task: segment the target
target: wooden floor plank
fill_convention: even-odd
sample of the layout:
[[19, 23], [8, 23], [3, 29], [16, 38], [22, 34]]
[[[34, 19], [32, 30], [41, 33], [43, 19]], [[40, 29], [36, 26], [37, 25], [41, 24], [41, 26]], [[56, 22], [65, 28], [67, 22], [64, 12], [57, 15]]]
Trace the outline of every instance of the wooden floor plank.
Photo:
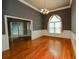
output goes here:
[[[19, 44], [18, 42], [13, 45], [11, 50], [5, 51], [3, 53], [3, 59], [76, 59], [75, 56], [71, 42], [71, 40], [70, 39], [60, 38], [54, 37], [45, 36], [41, 37], [32, 41], [30, 40], [26, 41], [28, 40], [24, 41], [21, 41]], [[61, 48], [60, 52], [61, 50], [61, 52], [59, 56], [55, 56], [54, 53], [53, 54], [50, 50], [53, 46], [54, 48], [54, 44], [53, 44], [55, 41], [60, 42]], [[58, 44], [57, 46], [59, 46]]]

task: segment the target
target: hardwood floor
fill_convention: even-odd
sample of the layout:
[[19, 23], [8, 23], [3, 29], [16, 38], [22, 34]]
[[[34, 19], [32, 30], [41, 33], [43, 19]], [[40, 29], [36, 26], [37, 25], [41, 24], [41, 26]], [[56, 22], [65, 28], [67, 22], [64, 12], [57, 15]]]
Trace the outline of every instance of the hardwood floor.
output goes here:
[[[53, 37], [44, 36], [42, 37], [41, 37], [32, 41], [30, 40], [26, 41], [26, 40], [22, 42], [18, 43], [17, 43], [14, 45], [13, 45], [11, 50], [5, 51], [3, 53], [3, 59], [76, 59], [75, 56], [72, 45], [70, 39], [59, 38]], [[53, 49], [56, 48], [58, 49]], [[58, 43], [55, 43], [56, 42]]]

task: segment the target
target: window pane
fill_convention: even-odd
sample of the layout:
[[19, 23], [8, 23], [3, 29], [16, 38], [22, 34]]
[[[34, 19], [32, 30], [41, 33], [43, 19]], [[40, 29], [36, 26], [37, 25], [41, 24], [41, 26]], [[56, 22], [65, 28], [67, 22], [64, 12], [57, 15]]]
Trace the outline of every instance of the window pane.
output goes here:
[[24, 34], [23, 31], [23, 22], [18, 22], [18, 25], [19, 29], [18, 27], [19, 31], [19, 35], [23, 35]]
[[55, 29], [55, 33], [61, 33], [61, 27], [56, 27]]
[[49, 27], [54, 27], [54, 23], [49, 23]]
[[61, 22], [56, 22], [55, 25], [56, 28], [61, 27]]
[[18, 23], [16, 22], [10, 22], [11, 28], [11, 37], [15, 37], [16, 36], [17, 38], [18, 34]]

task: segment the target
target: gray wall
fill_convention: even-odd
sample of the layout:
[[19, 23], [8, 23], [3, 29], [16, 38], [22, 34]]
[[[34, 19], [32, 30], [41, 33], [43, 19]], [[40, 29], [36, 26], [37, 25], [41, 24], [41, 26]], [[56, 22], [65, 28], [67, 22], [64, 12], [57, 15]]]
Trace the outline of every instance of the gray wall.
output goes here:
[[53, 15], [59, 15], [61, 17], [62, 23], [62, 29], [65, 30], [71, 30], [71, 8], [69, 8], [67, 9], [60, 10], [58, 11], [52, 12], [47, 15], [44, 16], [43, 25], [43, 29], [47, 29], [48, 22], [50, 17]]
[[33, 28], [34, 30], [38, 30], [42, 29], [42, 23], [41, 25], [42, 19], [42, 14], [41, 14], [38, 12], [27, 6], [23, 4], [17, 0], [2, 0], [2, 5], [3, 9], [2, 7], [3, 11], [2, 10], [3, 14], [2, 17], [3, 15], [2, 20], [2, 31], [3, 29], [2, 34], [5, 34], [5, 28], [4, 19], [4, 15], [8, 15], [13, 16], [24, 18], [33, 20]]
[[72, 7], [72, 30], [74, 33], [75, 35], [76, 33], [76, 0], [73, 0]]

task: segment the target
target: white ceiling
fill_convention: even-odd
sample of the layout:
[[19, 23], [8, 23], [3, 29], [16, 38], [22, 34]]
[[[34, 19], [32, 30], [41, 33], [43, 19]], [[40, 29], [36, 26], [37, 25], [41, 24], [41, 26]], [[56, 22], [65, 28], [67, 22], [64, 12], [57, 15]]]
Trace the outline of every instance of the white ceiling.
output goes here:
[[40, 10], [43, 8], [47, 8], [49, 10], [54, 10], [59, 8], [62, 9], [63, 7], [67, 7], [71, 5], [71, 0], [19, 0], [19, 1], [24, 3], [25, 4], [30, 5], [33, 9]]

